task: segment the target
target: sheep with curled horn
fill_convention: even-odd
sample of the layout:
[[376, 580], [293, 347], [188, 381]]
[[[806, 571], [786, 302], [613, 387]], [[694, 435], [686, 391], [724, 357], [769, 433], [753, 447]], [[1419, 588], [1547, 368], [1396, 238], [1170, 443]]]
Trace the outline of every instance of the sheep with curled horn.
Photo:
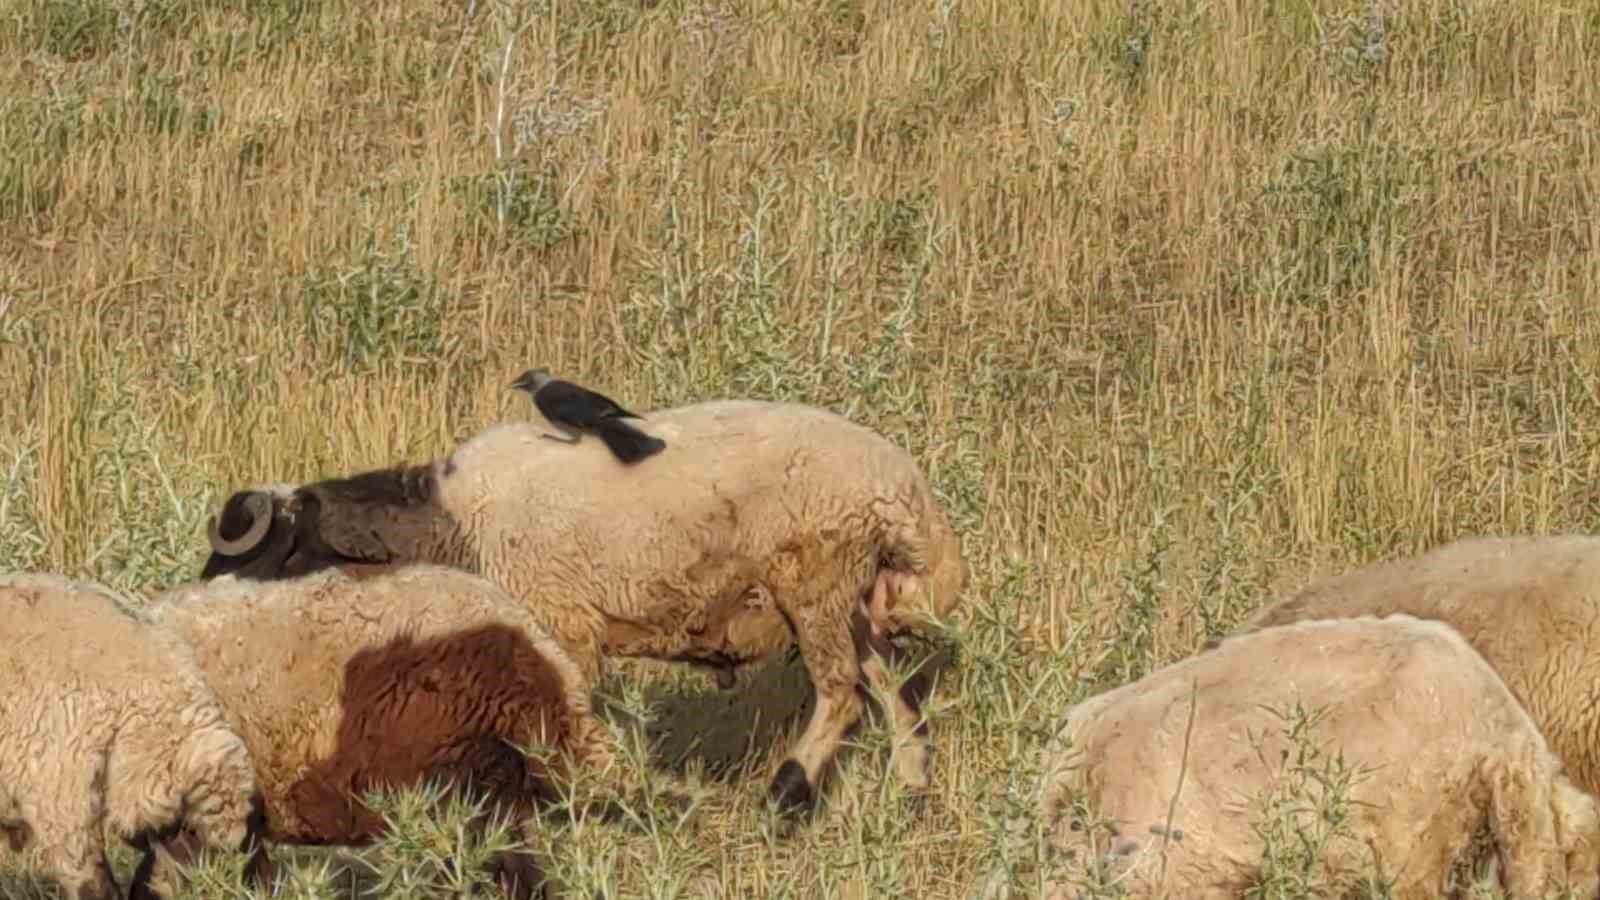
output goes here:
[[953, 609], [968, 577], [959, 542], [915, 458], [882, 436], [829, 411], [790, 403], [716, 401], [650, 412], [651, 430], [675, 449], [643, 466], [624, 466], [597, 441], [566, 445], [543, 439], [543, 426], [525, 422], [492, 426], [436, 459], [292, 486], [282, 485], [238, 491], [225, 502], [211, 532], [213, 551], [201, 576], [277, 580], [340, 564], [427, 561], [485, 574], [522, 601], [592, 676], [608, 654], [682, 661], [729, 672], [797, 643], [818, 699], [807, 728], [773, 776], [770, 794], [787, 811], [811, 807], [820, 776], [864, 708], [857, 686], [871, 684], [890, 699], [897, 773], [912, 790], [927, 787], [928, 746], [916, 678], [900, 688], [889, 673], [897, 634], [918, 631]]

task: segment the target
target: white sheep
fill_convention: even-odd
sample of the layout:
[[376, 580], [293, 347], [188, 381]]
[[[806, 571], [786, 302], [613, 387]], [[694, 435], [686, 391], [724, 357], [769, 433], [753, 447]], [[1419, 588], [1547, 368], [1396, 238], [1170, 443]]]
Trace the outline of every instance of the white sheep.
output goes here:
[[1600, 795], [1600, 708], [1594, 701], [1600, 667], [1600, 538], [1578, 535], [1553, 536], [1479, 537], [1460, 539], [1414, 557], [1379, 562], [1313, 582], [1297, 592], [1261, 608], [1237, 629], [1238, 634], [1300, 620], [1400, 613], [1446, 622], [1460, 632], [1500, 675], [1537, 724], [1577, 784]]
[[863, 709], [857, 687], [864, 679], [890, 695], [898, 774], [913, 789], [927, 786], [927, 742], [915, 691], [895, 692], [885, 659], [896, 655], [889, 639], [952, 610], [968, 576], [959, 541], [912, 456], [874, 432], [826, 410], [779, 402], [717, 401], [648, 413], [649, 430], [669, 445], [646, 466], [624, 467], [596, 440], [570, 445], [545, 439], [543, 424], [494, 425], [436, 460], [305, 484], [243, 490], [230, 497], [211, 527], [212, 554], [201, 577], [285, 578], [341, 562], [430, 561], [486, 574], [524, 602], [593, 677], [604, 654], [692, 662], [729, 672], [797, 642], [818, 698], [810, 724], [772, 779], [772, 794], [786, 810], [809, 806], [820, 774]]
[[[271, 840], [284, 843], [362, 845], [383, 831], [384, 821], [363, 802], [366, 791], [446, 780], [489, 799], [489, 813], [525, 817], [576, 765], [603, 768], [609, 760], [605, 731], [591, 712], [588, 683], [579, 669], [520, 604], [486, 579], [450, 567], [414, 566], [336, 568], [293, 579], [261, 583], [227, 578], [179, 587], [153, 599], [146, 613], [155, 626], [172, 632], [184, 642], [254, 758]], [[502, 888], [515, 899], [533, 896], [542, 878], [531, 854], [506, 853], [491, 864]]]
[[65, 894], [80, 900], [114, 900], [118, 890], [105, 857], [104, 836], [107, 829], [145, 852], [131, 886], [131, 898], [157, 898], [150, 881], [173, 860], [155, 850], [164, 841], [174, 850], [198, 850], [193, 843], [172, 840], [182, 829], [205, 845], [252, 853], [247, 875], [252, 882], [270, 884], [273, 870], [261, 837], [262, 811], [249, 753], [181, 644], [150, 627], [101, 586], [47, 574], [0, 575], [0, 824], [15, 851], [31, 849]]
[[[1452, 628], [1437, 622], [1395, 616], [1295, 624], [1227, 639], [1220, 646], [1077, 704], [1044, 756], [1046, 772], [1042, 797], [1047, 853], [1061, 859], [1046, 897], [1061, 900], [1074, 895], [1067, 886], [1100, 866], [1134, 895], [1216, 899], [1237, 897], [1261, 874], [1264, 843], [1254, 826], [1268, 822], [1262, 800], [1296, 782], [1284, 780], [1307, 745], [1327, 754], [1313, 769], [1341, 755], [1350, 780], [1342, 807], [1349, 838], [1330, 840], [1318, 873], [1348, 885], [1376, 866], [1397, 900], [1441, 897], [1454, 864], [1466, 860], [1476, 832], [1485, 825], [1494, 844], [1504, 887], [1511, 898], [1542, 898], [1565, 885], [1590, 898], [1600, 889], [1600, 814], [1593, 797], [1571, 785], [1531, 719], [1493, 671]], [[1299, 745], [1286, 734], [1296, 705], [1312, 724]], [[1097, 815], [1113, 822], [1107, 839], [1092, 826]], [[1336, 780], [1311, 791], [1340, 790]]]

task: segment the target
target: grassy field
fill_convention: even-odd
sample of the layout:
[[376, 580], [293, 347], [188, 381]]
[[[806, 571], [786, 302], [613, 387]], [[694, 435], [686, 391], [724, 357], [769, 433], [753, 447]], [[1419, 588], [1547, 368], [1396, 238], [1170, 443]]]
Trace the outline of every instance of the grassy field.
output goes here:
[[[1034, 803], [1037, 752], [1050, 722], [1074, 701], [1189, 653], [1277, 591], [1342, 567], [1468, 535], [1589, 530], [1599, 502], [1600, 313], [1600, 5], [1523, 0], [1304, 0], [1283, 4], [1188, 0], [712, 0], [457, 0], [451, 4], [332, 0], [13, 0], [0, 18], [0, 567], [83, 575], [138, 594], [196, 577], [205, 554], [204, 521], [231, 490], [253, 481], [302, 479], [434, 455], [492, 422], [531, 414], [507, 381], [539, 363], [644, 409], [731, 395], [815, 402], [881, 429], [924, 462], [964, 538], [973, 573], [933, 712], [936, 792], [920, 807], [899, 796], [880, 727], [861, 728], [816, 819], [786, 835], [762, 806], [766, 780], [804, 707], [804, 674], [776, 662], [735, 695], [682, 671], [630, 664], [603, 691], [647, 722], [619, 714], [617, 733], [644, 766], [705, 785], [689, 814], [642, 806], [634, 824], [559, 820], [533, 832], [576, 897], [967, 898], [983, 870], [1023, 852], [1001, 839], [1001, 823]], [[455, 897], [442, 856], [460, 837], [396, 798], [397, 835], [364, 853], [394, 897]], [[306, 852], [281, 897], [349, 897], [350, 878]], [[1290, 853], [1271, 858], [1261, 897], [1313, 896]], [[194, 897], [233, 897], [222, 860], [197, 880]], [[45, 897], [20, 876], [0, 883], [7, 897]]]

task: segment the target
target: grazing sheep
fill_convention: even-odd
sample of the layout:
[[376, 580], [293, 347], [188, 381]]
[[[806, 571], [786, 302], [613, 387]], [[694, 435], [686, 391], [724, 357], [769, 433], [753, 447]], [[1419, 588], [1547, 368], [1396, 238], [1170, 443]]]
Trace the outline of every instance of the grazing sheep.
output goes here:
[[[393, 567], [343, 567], [269, 584], [227, 578], [178, 588], [155, 599], [147, 610], [150, 620], [183, 639], [252, 754], [265, 801], [269, 837], [282, 843], [360, 845], [380, 833], [385, 824], [361, 799], [369, 789], [412, 787], [426, 780], [451, 780], [459, 789], [484, 791], [497, 811], [524, 817], [567, 769], [567, 760], [597, 767], [608, 761], [604, 732], [591, 713], [587, 684], [580, 671], [519, 604], [486, 579], [445, 567], [416, 565]], [[496, 876], [511, 897], [531, 897], [541, 878], [527, 853], [497, 859]], [[557, 751], [550, 760], [518, 750]]]
[[912, 456], [883, 437], [826, 410], [780, 403], [722, 400], [650, 413], [651, 430], [674, 449], [639, 468], [620, 465], [598, 441], [567, 445], [544, 439], [539, 423], [492, 426], [439, 459], [301, 485], [242, 490], [230, 497], [210, 529], [213, 551], [201, 577], [286, 578], [342, 562], [429, 561], [483, 573], [523, 600], [593, 677], [604, 654], [692, 662], [728, 673], [797, 642], [816, 692], [816, 707], [807, 729], [773, 777], [772, 794], [786, 810], [809, 806], [819, 775], [862, 712], [861, 677], [890, 695], [899, 775], [914, 789], [927, 784], [927, 741], [915, 690], [895, 691], [885, 661], [896, 653], [890, 639], [952, 609], [968, 575], [958, 540]]
[[[1075, 705], [1054, 745], [1047, 749], [1042, 805], [1048, 850], [1071, 852], [1054, 877], [1080, 876], [1101, 863], [1136, 896], [1154, 896], [1161, 886], [1164, 849], [1167, 897], [1233, 898], [1260, 875], [1265, 844], [1252, 826], [1263, 820], [1259, 801], [1283, 787], [1298, 754], [1279, 715], [1299, 703], [1315, 722], [1306, 735], [1331, 758], [1340, 752], [1353, 780], [1343, 807], [1349, 840], [1330, 840], [1320, 875], [1352, 886], [1374, 861], [1397, 899], [1446, 897], [1446, 881], [1457, 861], [1478, 862], [1468, 852], [1483, 825], [1494, 843], [1504, 888], [1512, 898], [1542, 898], [1566, 884], [1586, 898], [1600, 890], [1600, 813], [1593, 798], [1569, 783], [1533, 722], [1493, 671], [1454, 630], [1437, 622], [1397, 616], [1296, 624], [1225, 640], [1220, 646]], [[1085, 811], [1115, 823], [1108, 841], [1085, 825]], [[1072, 896], [1062, 878], [1045, 891], [1054, 900]]]
[[1488, 661], [1532, 717], [1577, 784], [1600, 795], [1600, 708], [1595, 705], [1594, 694], [1600, 667], [1600, 537], [1566, 536], [1466, 538], [1447, 544], [1419, 556], [1376, 563], [1312, 583], [1300, 591], [1259, 610], [1238, 629], [1239, 634], [1294, 621], [1403, 613], [1452, 625]]
[[150, 882], [168, 863], [151, 843], [166, 841], [184, 827], [206, 845], [252, 853], [247, 875], [252, 882], [270, 883], [273, 870], [260, 836], [264, 821], [249, 754], [181, 644], [150, 627], [100, 586], [55, 575], [0, 575], [0, 826], [14, 851], [32, 848], [66, 895], [77, 900], [114, 900], [118, 890], [105, 857], [104, 836], [106, 828], [145, 852], [132, 884], [130, 898], [157, 898]]

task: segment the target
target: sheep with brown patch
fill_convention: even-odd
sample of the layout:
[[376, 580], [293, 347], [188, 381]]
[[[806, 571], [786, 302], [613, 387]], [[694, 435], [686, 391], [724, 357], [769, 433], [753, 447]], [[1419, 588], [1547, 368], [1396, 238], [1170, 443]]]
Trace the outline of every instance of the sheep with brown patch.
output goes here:
[[[254, 758], [271, 840], [292, 844], [364, 845], [380, 833], [385, 823], [362, 800], [367, 791], [444, 781], [489, 799], [489, 813], [526, 817], [573, 765], [603, 766], [608, 758], [605, 733], [591, 713], [588, 684], [579, 669], [519, 603], [486, 579], [443, 566], [413, 565], [324, 570], [304, 577], [265, 583], [228, 578], [177, 588], [153, 600], [147, 612], [154, 625], [171, 631], [192, 649], [195, 661]], [[531, 854], [506, 853], [494, 862], [496, 879], [512, 898], [533, 897], [542, 878]]]
[[[1077, 896], [1067, 887], [1101, 865], [1135, 897], [1234, 898], [1259, 878], [1265, 846], [1253, 827], [1264, 814], [1259, 802], [1285, 783], [1298, 751], [1279, 715], [1299, 703], [1315, 722], [1305, 736], [1330, 756], [1338, 753], [1353, 776], [1343, 807], [1348, 840], [1330, 840], [1316, 876], [1350, 887], [1376, 863], [1380, 877], [1393, 880], [1390, 897], [1406, 900], [1447, 896], [1446, 881], [1457, 862], [1481, 862], [1468, 854], [1481, 828], [1488, 828], [1506, 896], [1520, 900], [1543, 898], [1564, 887], [1590, 898], [1600, 889], [1600, 814], [1594, 798], [1571, 784], [1535, 724], [1488, 664], [1454, 630], [1440, 623], [1396, 615], [1281, 626], [1226, 640], [1220, 646], [1084, 701], [1070, 710], [1064, 728], [1044, 754], [1043, 810], [1047, 852], [1061, 860], [1045, 896], [1057, 900]], [[1112, 821], [1109, 839], [1092, 826], [1097, 816]]]
[[1500, 675], [1531, 716], [1580, 786], [1600, 795], [1600, 708], [1595, 701], [1595, 685], [1600, 682], [1600, 538], [1580, 535], [1481, 537], [1460, 539], [1417, 556], [1378, 562], [1313, 582], [1297, 592], [1261, 608], [1236, 630], [1240, 634], [1295, 621], [1400, 613], [1446, 622], [1460, 632]]
[[593, 677], [606, 655], [692, 662], [727, 673], [797, 643], [816, 692], [816, 708], [802, 737], [774, 774], [770, 792], [786, 810], [810, 806], [820, 774], [864, 709], [858, 686], [875, 685], [890, 697], [898, 774], [914, 790], [927, 785], [928, 745], [913, 681], [896, 693], [887, 664], [897, 653], [891, 639], [952, 610], [968, 576], [959, 541], [912, 456], [877, 433], [826, 410], [784, 403], [720, 400], [648, 413], [650, 428], [671, 448], [643, 466], [624, 467], [598, 441], [570, 445], [544, 439], [545, 426], [532, 423], [494, 425], [438, 459], [305, 484], [240, 491], [228, 499], [210, 529], [213, 551], [201, 577], [230, 573], [245, 579], [278, 580], [344, 562], [429, 561], [485, 574], [523, 601]]
[[253, 883], [270, 884], [272, 868], [261, 838], [262, 810], [249, 753], [183, 645], [143, 621], [102, 586], [51, 575], [0, 575], [0, 826], [14, 851], [32, 851], [68, 897], [78, 900], [114, 900], [119, 892], [105, 855], [104, 836], [107, 829], [145, 852], [129, 889], [134, 900], [158, 898], [151, 881], [173, 861], [157, 847], [184, 828], [199, 841], [177, 846], [194, 851], [201, 845], [252, 853], [246, 877]]

